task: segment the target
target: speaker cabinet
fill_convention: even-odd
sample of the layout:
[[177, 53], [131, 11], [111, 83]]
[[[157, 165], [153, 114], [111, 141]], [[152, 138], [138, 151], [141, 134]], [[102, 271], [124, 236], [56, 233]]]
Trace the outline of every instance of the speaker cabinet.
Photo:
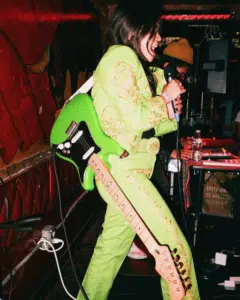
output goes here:
[[214, 40], [209, 42], [208, 43], [208, 59], [209, 61], [205, 63], [206, 67], [212, 66], [213, 69], [209, 70], [208, 69], [207, 87], [209, 91], [210, 92], [220, 94], [226, 94], [227, 92], [227, 71], [228, 67], [229, 47], [229, 41], [227, 40]]

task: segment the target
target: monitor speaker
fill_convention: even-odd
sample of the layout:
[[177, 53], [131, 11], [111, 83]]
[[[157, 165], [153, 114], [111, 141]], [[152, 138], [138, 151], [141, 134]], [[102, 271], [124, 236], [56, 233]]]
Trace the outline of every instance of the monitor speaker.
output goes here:
[[[229, 41], [227, 40], [214, 40], [209, 42], [208, 43], [208, 62], [205, 63], [205, 71], [206, 69], [208, 71], [207, 86], [209, 92], [220, 94], [226, 94], [227, 92], [227, 71], [228, 67], [229, 47]], [[206, 68], [211, 68], [212, 69], [208, 69]]]

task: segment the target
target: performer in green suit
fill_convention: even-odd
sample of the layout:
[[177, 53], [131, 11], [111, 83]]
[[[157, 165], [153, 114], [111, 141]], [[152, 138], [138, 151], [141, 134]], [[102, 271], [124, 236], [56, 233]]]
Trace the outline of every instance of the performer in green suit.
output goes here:
[[[185, 265], [182, 269], [186, 270], [185, 277], [189, 277], [192, 287], [188, 290], [184, 299], [200, 299], [191, 252], [187, 242], [165, 202], [149, 179], [152, 174], [157, 154], [160, 148], [160, 142], [156, 137], [178, 129], [172, 107], [168, 102], [186, 91], [179, 81], [174, 80], [166, 84], [162, 69], [151, 69], [149, 66], [155, 56], [155, 49], [160, 41], [159, 28], [159, 11], [153, 8], [136, 9], [133, 5], [134, 1], [130, 0], [128, 5], [118, 6], [112, 16], [106, 34], [105, 45], [107, 49], [94, 74], [94, 84], [92, 92], [94, 103], [103, 131], [122, 146], [128, 155], [123, 158], [112, 155], [109, 160], [111, 167], [111, 173], [114, 178], [160, 244], [167, 244], [171, 251], [176, 248], [181, 261]], [[104, 188], [101, 183], [96, 182], [100, 194], [107, 204], [107, 208], [102, 233], [99, 237], [90, 263], [84, 279], [83, 285], [90, 300], [106, 300], [116, 276], [129, 250], [135, 236], [135, 232], [124, 218], [119, 209]], [[170, 299], [168, 283], [161, 279], [162, 292], [165, 300]], [[148, 139], [142, 139], [143, 132], [152, 129], [154, 135]], [[176, 108], [181, 110], [182, 106], [180, 99], [174, 103]], [[84, 299], [80, 291], [77, 300]]]

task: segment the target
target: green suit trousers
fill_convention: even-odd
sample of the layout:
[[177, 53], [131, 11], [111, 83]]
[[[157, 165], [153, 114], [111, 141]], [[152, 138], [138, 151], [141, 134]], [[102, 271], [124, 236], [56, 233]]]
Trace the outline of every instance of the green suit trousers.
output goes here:
[[[183, 300], [192, 299], [196, 300], [200, 299], [193, 261], [191, 251], [186, 240], [167, 205], [149, 179], [151, 175], [148, 171], [152, 171], [155, 161], [155, 155], [148, 153], [139, 153], [136, 155], [131, 155], [125, 159], [121, 159], [116, 156], [111, 156], [110, 161], [112, 167], [110, 172], [124, 193], [135, 208], [155, 237], [160, 244], [167, 244], [171, 251], [176, 248], [181, 261], [184, 265], [182, 269], [186, 269], [185, 277], [189, 277], [192, 285]], [[135, 236], [135, 232], [121, 214], [120, 210], [99, 181], [97, 185], [100, 194], [107, 204], [107, 208], [102, 233], [99, 237], [91, 260], [83, 282], [84, 288], [90, 300], [105, 300], [107, 299], [114, 280], [130, 248]], [[164, 279], [161, 278], [161, 284], [164, 300], [170, 299], [168, 286]], [[78, 300], [84, 300], [81, 290], [78, 295]]]

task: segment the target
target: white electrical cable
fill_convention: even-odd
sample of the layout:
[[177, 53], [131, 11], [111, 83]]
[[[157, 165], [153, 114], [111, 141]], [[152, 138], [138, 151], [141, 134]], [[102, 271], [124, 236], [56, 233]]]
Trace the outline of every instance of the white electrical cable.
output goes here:
[[42, 237], [38, 243], [39, 245], [41, 241], [42, 243], [42, 245], [38, 248], [41, 250], [46, 251], [51, 253], [60, 251], [63, 247], [64, 245], [64, 241], [60, 239], [55, 238], [52, 240], [52, 244], [62, 243], [60, 244], [62, 245], [58, 247], [60, 248], [55, 249], [54, 247], [54, 250], [49, 250], [49, 248], [46, 244], [46, 241], [50, 242], [47, 239], [43, 238]]
[[[38, 248], [43, 251], [52, 252], [54, 255], [56, 262], [57, 267], [59, 274], [60, 279], [63, 287], [65, 291], [70, 298], [74, 300], [78, 300], [72, 296], [68, 291], [64, 283], [61, 272], [58, 260], [57, 254], [56, 252], [63, 248], [64, 243], [63, 240], [57, 239], [52, 239], [53, 242], [52, 244], [51, 242], [44, 238], [42, 238], [38, 241], [38, 245], [42, 245]], [[62, 245], [57, 249], [55, 249], [53, 243], [57, 243], [62, 243]], [[49, 246], [53, 249], [51, 250], [49, 250], [48, 245]], [[48, 246], [46, 246], [47, 243]]]

